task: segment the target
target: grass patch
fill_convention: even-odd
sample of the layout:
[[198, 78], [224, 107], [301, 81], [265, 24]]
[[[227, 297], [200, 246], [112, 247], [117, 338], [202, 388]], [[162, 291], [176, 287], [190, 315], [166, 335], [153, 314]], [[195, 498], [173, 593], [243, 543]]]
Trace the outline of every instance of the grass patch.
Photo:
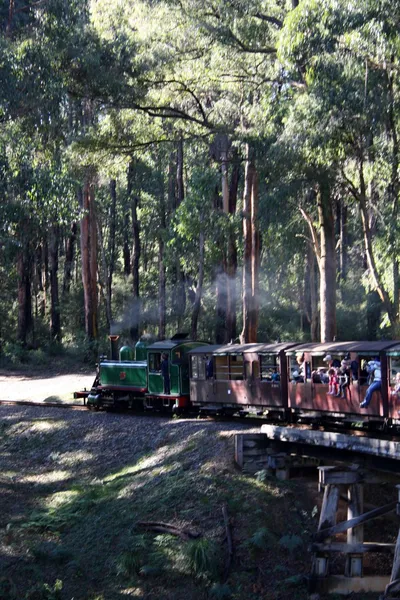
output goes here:
[[[226, 452], [227, 439], [221, 439], [210, 457], [201, 435], [174, 438], [166, 431], [165, 441], [161, 438], [154, 453], [143, 452], [139, 455], [116, 454], [112, 467], [107, 467], [101, 477], [94, 477], [91, 470], [103, 456], [101, 446], [89, 462], [77, 463], [69, 469], [70, 477], [45, 478], [36, 497], [34, 511], [24, 510], [30, 517], [12, 526], [19, 532], [9, 550], [25, 557], [7, 584], [19, 592], [18, 600], [25, 600], [21, 590], [34, 590], [39, 600], [58, 600], [57, 593], [65, 599], [90, 600], [104, 596], [104, 600], [123, 600], [123, 590], [132, 590], [132, 596], [172, 600], [202, 600], [206, 597], [237, 600], [267, 597], [271, 600], [307, 599], [301, 583], [304, 573], [309, 570], [310, 561], [296, 540], [303, 539], [313, 522], [309, 506], [303, 506], [302, 496], [295, 484], [268, 480], [257, 480], [239, 474], [232, 466], [233, 451], [228, 461], [214, 462], [220, 452]], [[186, 541], [172, 535], [141, 533], [136, 526], [138, 521], [164, 521], [201, 532], [201, 538]], [[222, 509], [226, 503], [233, 529], [234, 556], [228, 580], [223, 581], [228, 553]], [[53, 446], [46, 455], [50, 465], [54, 463], [56, 473], [72, 450]], [[60, 429], [54, 432], [68, 440], [68, 432]], [[64, 583], [62, 590], [55, 588], [57, 578]], [[24, 484], [29, 489], [32, 472]]]

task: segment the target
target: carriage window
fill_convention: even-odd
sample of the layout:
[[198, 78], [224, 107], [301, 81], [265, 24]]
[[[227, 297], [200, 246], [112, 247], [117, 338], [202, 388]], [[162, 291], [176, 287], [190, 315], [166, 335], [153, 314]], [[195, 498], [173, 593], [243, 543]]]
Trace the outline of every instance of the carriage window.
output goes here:
[[274, 354], [270, 354], [266, 355], [260, 355], [259, 359], [260, 363], [261, 379], [267, 381], [280, 381], [280, 368], [279, 357]]
[[149, 353], [149, 371], [154, 373], [157, 372], [161, 372], [161, 353]]
[[[305, 379], [304, 376], [305, 370], [310, 371], [310, 364], [304, 362], [300, 364], [299, 363], [296, 357], [290, 357], [289, 363], [289, 367], [290, 381], [298, 383], [304, 383]], [[311, 377], [311, 372], [310, 375]]]
[[329, 377], [328, 373], [329, 367], [326, 361], [323, 360], [324, 356], [311, 356], [311, 379], [314, 384], [328, 384], [329, 380]]
[[235, 380], [243, 380], [244, 376], [244, 366], [243, 355], [230, 355], [230, 379]]
[[222, 356], [216, 355], [215, 358], [215, 378], [221, 380], [229, 380], [228, 357], [226, 356]]
[[191, 356], [191, 378], [193, 379], [204, 380], [206, 377], [206, 363], [209, 357], [205, 356]]
[[191, 359], [191, 378], [194, 379], [198, 379], [199, 377], [198, 358], [197, 356], [192, 356]]
[[396, 386], [399, 381], [400, 375], [400, 357], [394, 357], [394, 356], [389, 358], [390, 362], [389, 361], [390, 369], [390, 385], [394, 386], [395, 384]]

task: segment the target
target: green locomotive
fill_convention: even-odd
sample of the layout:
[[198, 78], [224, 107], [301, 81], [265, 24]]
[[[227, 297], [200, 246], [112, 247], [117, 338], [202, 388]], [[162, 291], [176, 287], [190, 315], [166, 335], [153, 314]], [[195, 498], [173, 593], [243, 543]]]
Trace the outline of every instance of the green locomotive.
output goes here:
[[[189, 396], [190, 392], [189, 379], [189, 358], [188, 353], [195, 348], [206, 344], [202, 342], [196, 342], [187, 339], [187, 334], [178, 334], [167, 340], [154, 342], [144, 339], [140, 340], [136, 345], [134, 350], [126, 345], [119, 350], [119, 357], [116, 351], [117, 336], [110, 336], [111, 346], [111, 359], [101, 359], [98, 366], [98, 372], [91, 391], [87, 395], [87, 406], [94, 409], [107, 408], [138, 408], [158, 410], [167, 410], [177, 413], [181, 412], [190, 405]], [[83, 393], [77, 393], [82, 397]]]

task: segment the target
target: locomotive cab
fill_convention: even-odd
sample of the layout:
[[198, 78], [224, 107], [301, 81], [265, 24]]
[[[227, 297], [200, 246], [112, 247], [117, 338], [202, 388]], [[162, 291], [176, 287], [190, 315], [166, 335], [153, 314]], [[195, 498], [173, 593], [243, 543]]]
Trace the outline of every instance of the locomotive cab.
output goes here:
[[147, 347], [148, 379], [148, 390], [145, 401], [145, 408], [166, 408], [172, 409], [176, 412], [190, 406], [189, 391], [189, 352], [199, 346], [206, 346], [203, 342], [188, 341], [185, 334], [179, 334], [168, 340], [159, 341]]

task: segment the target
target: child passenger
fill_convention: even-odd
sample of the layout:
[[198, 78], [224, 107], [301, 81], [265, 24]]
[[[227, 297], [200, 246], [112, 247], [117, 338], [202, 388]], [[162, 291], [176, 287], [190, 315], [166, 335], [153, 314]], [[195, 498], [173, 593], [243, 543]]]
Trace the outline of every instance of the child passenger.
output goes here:
[[328, 372], [329, 378], [329, 382], [328, 395], [337, 395], [338, 391], [338, 377], [335, 368], [331, 367]]

